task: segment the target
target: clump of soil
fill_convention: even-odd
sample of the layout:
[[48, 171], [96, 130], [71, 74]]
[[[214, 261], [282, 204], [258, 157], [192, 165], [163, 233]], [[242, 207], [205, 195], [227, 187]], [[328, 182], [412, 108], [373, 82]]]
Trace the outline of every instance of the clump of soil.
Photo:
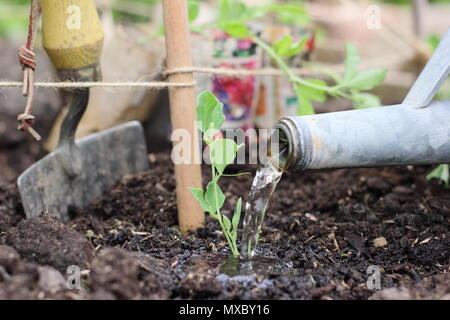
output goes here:
[[445, 273], [435, 276], [430, 276], [418, 281], [410, 286], [409, 287], [405, 286], [387, 288], [377, 292], [372, 297], [372, 299], [387, 300], [400, 300], [423, 299], [433, 299], [450, 300], [450, 295], [448, 285], [450, 282], [450, 273]]
[[104, 300], [111, 299], [168, 299], [171, 287], [171, 277], [163, 266], [164, 262], [156, 260], [150, 257], [137, 254], [131, 254], [116, 248], [107, 248], [101, 251], [94, 259], [88, 275], [84, 274], [81, 279], [82, 285], [78, 288], [68, 286], [74, 284], [72, 274], [67, 274], [47, 265], [39, 265], [22, 259], [18, 252], [12, 247], [5, 245], [0, 245], [0, 300], [9, 299], [100, 299]]
[[131, 255], [121, 250], [114, 248], [106, 248], [100, 252], [93, 262], [90, 275], [90, 279], [91, 283], [90, 288], [97, 291], [96, 295], [109, 295], [113, 298], [122, 299], [167, 299], [170, 295], [171, 279], [167, 271], [167, 265], [162, 261], [146, 256]]
[[16, 226], [24, 217], [24, 215], [18, 191], [16, 184], [4, 185], [0, 184], [0, 240], [2, 234], [10, 228]]
[[94, 256], [94, 250], [91, 244], [83, 235], [68, 227], [52, 215], [46, 213], [38, 217], [21, 221], [17, 226], [7, 231], [6, 236], [6, 243], [15, 248], [25, 260], [43, 265], [50, 265], [62, 272], [66, 272], [67, 266], [76, 265], [82, 268], [88, 268]]
[[[248, 262], [231, 259], [225, 240], [216, 222], [208, 218], [205, 227], [187, 236], [182, 236], [177, 226], [175, 190], [173, 167], [167, 154], [151, 155], [151, 170], [125, 178], [86, 208], [73, 210], [74, 219], [64, 230], [87, 240], [96, 248], [88, 273], [83, 274], [83, 288], [75, 292], [65, 289], [53, 293], [53, 298], [78, 299], [315, 299], [391, 299], [401, 297], [412, 299], [447, 299], [450, 292], [449, 263], [450, 258], [449, 219], [450, 202], [449, 191], [437, 181], [426, 181], [425, 177], [431, 167], [410, 167], [342, 170], [323, 173], [287, 174], [282, 178], [268, 209], [257, 254], [261, 258]], [[3, 187], [0, 191], [0, 217], [5, 216], [12, 221], [5, 228], [7, 234], [6, 239], [21, 255], [15, 259], [24, 264], [55, 265], [54, 260], [34, 259], [32, 251], [45, 252], [45, 248], [35, 247], [29, 251], [21, 251], [22, 242], [13, 243], [9, 240], [11, 232], [16, 235], [25, 222], [16, 223], [23, 219], [15, 188]], [[225, 212], [231, 213], [239, 196], [247, 196], [252, 180], [251, 175], [223, 179], [221, 186], [227, 198]], [[367, 268], [372, 265], [380, 267], [382, 291], [368, 290], [366, 283], [368, 277]], [[40, 239], [44, 231], [46, 238], [58, 238], [62, 235], [58, 232], [49, 234], [43, 226], [36, 228], [31, 225], [21, 230], [29, 239]], [[48, 246], [62, 257], [70, 257], [76, 253], [63, 250], [47, 239]], [[5, 288], [5, 280], [0, 279], [0, 293], [7, 297], [18, 297]], [[38, 286], [39, 277], [35, 275], [29, 286]], [[254, 168], [242, 168], [242, 171], [253, 171]], [[207, 182], [209, 170], [204, 170]], [[0, 265], [4, 264], [0, 253]], [[13, 271], [5, 268], [7, 274]]]
[[12, 247], [4, 245], [0, 245], [0, 300], [9, 299], [37, 299], [56, 298], [60, 297], [60, 292], [65, 289], [66, 280], [59, 271], [49, 266], [42, 266], [22, 260], [18, 252]]

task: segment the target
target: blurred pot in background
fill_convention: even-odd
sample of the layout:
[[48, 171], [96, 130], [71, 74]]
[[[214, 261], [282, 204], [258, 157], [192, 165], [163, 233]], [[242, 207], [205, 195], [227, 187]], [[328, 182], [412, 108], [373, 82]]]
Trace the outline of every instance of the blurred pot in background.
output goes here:
[[[224, 105], [225, 120], [224, 129], [236, 129], [240, 128], [246, 130], [253, 127], [255, 110], [259, 97], [259, 85], [260, 81], [258, 77], [251, 75], [236, 76], [220, 75], [213, 75], [211, 78], [211, 90]], [[214, 68], [255, 70], [261, 68], [262, 64], [262, 57], [259, 49], [251, 39], [236, 39], [223, 32], [215, 31], [213, 39], [213, 56], [211, 63]]]
[[[255, 121], [256, 128], [270, 129], [280, 119], [287, 116], [297, 116], [298, 104], [297, 96], [288, 80], [283, 76], [276, 77], [272, 76], [261, 76], [260, 93], [260, 99], [256, 110]], [[264, 31], [264, 40], [272, 45], [286, 36], [292, 36], [294, 43], [306, 38], [307, 39], [303, 50], [298, 54], [288, 59], [288, 65], [292, 68], [301, 68], [303, 62], [311, 60], [315, 46], [315, 32], [312, 26], [305, 26], [307, 27], [279, 25], [274, 24], [272, 25], [267, 25]], [[277, 68], [277, 65], [266, 54], [264, 57], [264, 67], [271, 68]]]

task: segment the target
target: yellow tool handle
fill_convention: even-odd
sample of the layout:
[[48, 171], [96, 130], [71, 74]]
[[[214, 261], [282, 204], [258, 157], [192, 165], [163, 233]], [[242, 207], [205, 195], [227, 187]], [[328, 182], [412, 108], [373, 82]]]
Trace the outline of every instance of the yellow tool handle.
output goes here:
[[57, 69], [62, 70], [71, 70], [84, 68], [98, 63], [100, 59], [104, 36], [95, 5], [94, 0], [41, 0], [42, 12], [43, 45], [52, 62]]

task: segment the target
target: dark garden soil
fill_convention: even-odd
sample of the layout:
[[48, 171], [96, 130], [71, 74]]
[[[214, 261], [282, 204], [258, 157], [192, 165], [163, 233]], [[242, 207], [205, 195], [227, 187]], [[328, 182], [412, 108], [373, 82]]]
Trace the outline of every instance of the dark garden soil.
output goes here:
[[[229, 258], [229, 251], [216, 222], [208, 218], [206, 227], [186, 237], [181, 236], [177, 226], [175, 188], [172, 165], [168, 154], [154, 154], [149, 156], [152, 168], [147, 172], [125, 178], [86, 209], [73, 211], [74, 220], [66, 226], [47, 214], [25, 221], [16, 185], [3, 183], [0, 187], [0, 299], [45, 298], [68, 299], [374, 299], [450, 299], [449, 249], [450, 245], [450, 191], [436, 181], [427, 182], [425, 176], [430, 167], [414, 167], [342, 170], [325, 173], [286, 174], [282, 179], [268, 209], [257, 259], [252, 262], [240, 262]], [[224, 178], [222, 186], [227, 197], [226, 210], [233, 208], [239, 196], [247, 197], [252, 176]], [[82, 289], [68, 290], [66, 284], [66, 267], [77, 264], [82, 270]], [[366, 271], [369, 265], [380, 266], [382, 290], [369, 290], [366, 285], [367, 277]]]
[[[450, 191], [437, 181], [428, 182], [425, 178], [431, 167], [413, 167], [342, 170], [324, 173], [285, 174], [274, 195], [267, 213], [257, 254], [260, 258], [250, 262], [241, 262], [231, 259], [225, 240], [216, 222], [207, 217], [206, 227], [186, 237], [182, 236], [178, 230], [173, 169], [168, 153], [149, 155], [151, 168], [148, 172], [125, 178], [87, 208], [72, 211], [74, 219], [66, 226], [48, 214], [29, 220], [25, 219], [15, 180], [20, 173], [45, 154], [40, 143], [34, 142], [30, 136], [15, 130], [16, 118], [25, 100], [15, 91], [8, 91], [0, 105], [0, 299], [309, 299], [450, 299], [450, 231]], [[38, 120], [36, 128], [45, 138], [60, 104], [55, 92], [36, 96], [35, 104]], [[233, 209], [239, 196], [247, 197], [253, 176], [242, 176], [234, 178], [223, 178], [222, 188], [227, 196], [226, 209]], [[382, 290], [368, 290], [366, 269], [371, 265], [380, 266]], [[77, 265], [81, 271], [81, 289], [67, 289], [67, 266]], [[20, 72], [7, 77], [20, 79]], [[255, 168], [240, 168], [254, 173]], [[209, 170], [204, 170], [206, 182]]]

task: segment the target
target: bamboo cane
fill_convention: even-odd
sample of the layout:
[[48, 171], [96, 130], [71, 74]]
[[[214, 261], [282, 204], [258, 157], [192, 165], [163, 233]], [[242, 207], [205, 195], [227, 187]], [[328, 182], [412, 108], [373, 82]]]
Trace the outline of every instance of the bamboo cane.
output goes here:
[[[199, 156], [199, 145], [197, 137], [197, 128], [195, 122], [195, 116], [196, 100], [194, 87], [187, 87], [185, 88], [169, 88], [170, 107], [172, 127], [172, 130], [183, 129], [190, 133], [190, 150], [185, 150], [191, 154], [189, 164], [175, 164], [176, 191], [177, 199], [179, 225], [182, 233], [194, 230], [204, 225], [204, 221], [205, 217], [204, 212], [189, 190], [189, 187], [202, 188], [201, 175], [201, 169], [200, 164], [196, 160]], [[167, 63], [168, 70], [172, 69], [192, 66], [191, 50], [189, 36], [187, 0], [162, 0], [165, 32]], [[169, 81], [174, 83], [179, 82], [192, 82], [194, 78], [192, 73], [174, 74], [169, 76]], [[181, 142], [174, 141], [174, 148]]]

